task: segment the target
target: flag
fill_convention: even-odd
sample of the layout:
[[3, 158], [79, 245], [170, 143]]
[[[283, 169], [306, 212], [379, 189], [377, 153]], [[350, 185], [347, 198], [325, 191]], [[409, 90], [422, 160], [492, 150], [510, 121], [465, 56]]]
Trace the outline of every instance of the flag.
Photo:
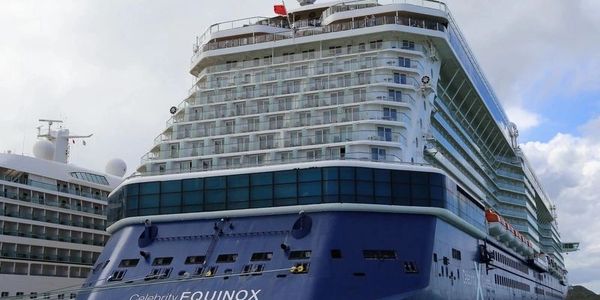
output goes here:
[[275, 4], [274, 6], [274, 10], [275, 14], [280, 15], [287, 15], [287, 12], [284, 4]]

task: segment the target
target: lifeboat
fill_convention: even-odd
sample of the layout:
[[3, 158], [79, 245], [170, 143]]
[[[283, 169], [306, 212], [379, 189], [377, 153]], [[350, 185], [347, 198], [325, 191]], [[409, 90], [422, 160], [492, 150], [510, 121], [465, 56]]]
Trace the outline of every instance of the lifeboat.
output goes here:
[[487, 222], [488, 222], [489, 226], [489, 232], [492, 236], [499, 237], [507, 234], [507, 223], [499, 216], [495, 213], [490, 210], [486, 210], [485, 214]]
[[513, 228], [511, 225], [510, 230], [512, 234], [509, 237], [508, 243], [511, 248], [516, 249], [517, 246], [519, 242], [517, 237], [518, 231]]
[[521, 234], [519, 232], [518, 238], [518, 242], [517, 249], [518, 247], [518, 252], [523, 253], [521, 254], [526, 255], [527, 243], [526, 243], [527, 241], [525, 237]]
[[485, 210], [485, 215], [488, 225], [488, 230], [490, 235], [495, 237], [502, 242], [511, 248], [520, 253], [524, 256], [531, 257], [535, 254], [532, 244], [529, 240], [499, 215], [490, 209]]

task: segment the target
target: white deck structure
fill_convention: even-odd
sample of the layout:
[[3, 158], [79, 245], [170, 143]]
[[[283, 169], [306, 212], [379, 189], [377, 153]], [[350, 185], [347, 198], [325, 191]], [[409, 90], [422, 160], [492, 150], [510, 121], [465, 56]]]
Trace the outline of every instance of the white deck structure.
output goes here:
[[[40, 157], [32, 157], [6, 153], [0, 155], [0, 298], [19, 296], [43, 298], [45, 292], [59, 288], [81, 285], [109, 237], [105, 230], [106, 224], [106, 200], [109, 193], [122, 181], [121, 177], [90, 170], [67, 163], [69, 139], [81, 137], [69, 135], [66, 129], [56, 131], [49, 129], [47, 134], [40, 134], [45, 140], [38, 141], [34, 152]], [[62, 295], [63, 299], [75, 298], [75, 294]]]

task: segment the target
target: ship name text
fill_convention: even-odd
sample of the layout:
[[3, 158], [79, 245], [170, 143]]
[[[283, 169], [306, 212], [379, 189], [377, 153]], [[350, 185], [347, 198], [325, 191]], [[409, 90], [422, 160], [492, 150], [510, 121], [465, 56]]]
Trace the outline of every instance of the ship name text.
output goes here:
[[209, 291], [186, 291], [179, 294], [134, 294], [129, 297], [129, 300], [259, 300], [260, 289], [257, 290], [251, 289], [249, 290], [231, 290]]

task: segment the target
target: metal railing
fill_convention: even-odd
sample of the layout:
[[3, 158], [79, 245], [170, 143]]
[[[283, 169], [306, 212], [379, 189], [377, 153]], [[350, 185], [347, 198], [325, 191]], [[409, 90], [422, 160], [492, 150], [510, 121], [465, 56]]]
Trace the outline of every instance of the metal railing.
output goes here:
[[[301, 134], [295, 139], [288, 134], [283, 138], [275, 138], [281, 134], [269, 133], [261, 133], [252, 141], [241, 143], [235, 138], [231, 138], [221, 144], [215, 145], [207, 145], [195, 147], [183, 147], [176, 149], [159, 150], [148, 153], [142, 157], [141, 164], [155, 160], [192, 157], [221, 154], [229, 154], [252, 151], [265, 150], [276, 150], [283, 151], [287, 148], [353, 142], [357, 141], [386, 142], [390, 142], [390, 146], [405, 147], [407, 144], [407, 139], [402, 133], [393, 131], [388, 132], [376, 130], [357, 130], [346, 133], [330, 133], [328, 129], [316, 129], [310, 134]], [[261, 137], [266, 137], [270, 137], [261, 140]], [[385, 116], [380, 115], [382, 120]]]
[[309, 162], [339, 160], [365, 161], [408, 165], [429, 166], [429, 164], [416, 163], [404, 161], [402, 158], [394, 154], [387, 153], [383, 155], [370, 152], [349, 152], [351, 153], [339, 154], [324, 154], [313, 156], [307, 156], [282, 159], [266, 159], [259, 161], [240, 161], [239, 163], [227, 165], [226, 164], [214, 165], [209, 165], [193, 168], [180, 168], [166, 169], [159, 171], [134, 172], [129, 178], [143, 176], [183, 173], [218, 170], [234, 169], [243, 168], [274, 165]]
[[[239, 122], [228, 125], [221, 122], [221, 126], [213, 126], [206, 128], [192, 128], [192, 124], [188, 124], [189, 128], [175, 130], [176, 134], [160, 135], [154, 140], [154, 145], [166, 142], [192, 138], [201, 138], [222, 135], [249, 133], [260, 133], [260, 131], [283, 129], [290, 129], [298, 127], [325, 125], [335, 125], [348, 122], [356, 122], [366, 120], [377, 120], [403, 122], [404, 126], [411, 123], [411, 118], [405, 111], [394, 109], [384, 113], [383, 109], [377, 110], [355, 110], [351, 107], [347, 110], [334, 108], [340, 103], [334, 104], [327, 103], [320, 107], [321, 111], [302, 111], [311, 116], [307, 117], [298, 112], [290, 113], [284, 110], [279, 114], [273, 114], [269, 116], [273, 118], [281, 117], [283, 118], [271, 120], [265, 117], [263, 121], [255, 122], [249, 126], [247, 122]], [[313, 108], [319, 106], [311, 106], [312, 103], [304, 103], [306, 108]], [[381, 96], [379, 100], [387, 100], [386, 96]], [[394, 99], [393, 102], [401, 102]], [[333, 107], [327, 110], [327, 106]], [[212, 117], [215, 120], [219, 118]], [[208, 122], [212, 119], [206, 119]], [[209, 123], [213, 125], [217, 123]]]
[[0, 176], [0, 181], [25, 185], [47, 190], [55, 192], [59, 192], [69, 194], [91, 198], [99, 200], [105, 200], [108, 198], [105, 196], [99, 195], [81, 190], [77, 190], [60, 187], [60, 188], [56, 185], [46, 183], [29, 179], [27, 181], [21, 180], [16, 180], [15, 178], [11, 177], [4, 176]]
[[277, 41], [308, 36], [318, 35], [327, 33], [338, 32], [376, 26], [387, 25], [401, 25], [439, 31], [445, 32], [446, 28], [444, 24], [434, 21], [420, 18], [416, 18], [397, 16], [379, 16], [381, 17], [367, 18], [344, 22], [318, 27], [301, 29], [301, 30], [290, 30], [282, 33], [258, 35], [249, 37], [238, 38], [212, 42], [208, 42], [204, 44], [197, 44], [198, 49], [201, 50], [194, 54], [192, 59], [195, 63], [202, 52], [220, 49]]

